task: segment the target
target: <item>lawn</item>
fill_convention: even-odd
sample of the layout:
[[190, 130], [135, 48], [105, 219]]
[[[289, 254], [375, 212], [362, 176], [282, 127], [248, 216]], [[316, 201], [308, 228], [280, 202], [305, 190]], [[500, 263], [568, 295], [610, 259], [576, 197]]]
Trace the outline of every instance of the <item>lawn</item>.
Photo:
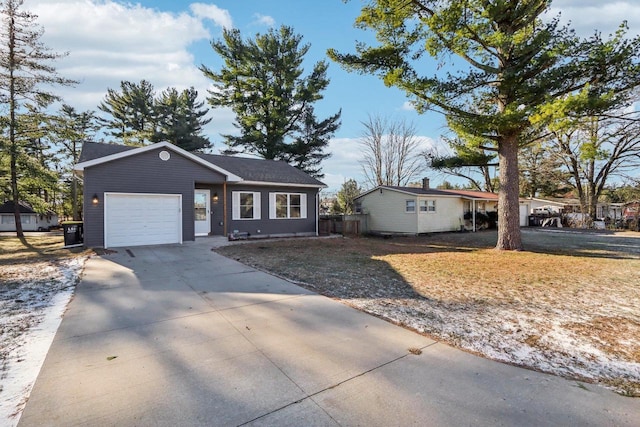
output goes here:
[[493, 249], [497, 233], [490, 231], [475, 233], [447, 233], [416, 237], [378, 238], [342, 238], [266, 241], [220, 248], [219, 252], [242, 262], [287, 278], [321, 294], [338, 299], [352, 306], [468, 351], [493, 359], [586, 382], [596, 382], [629, 396], [640, 396], [640, 233], [549, 232], [525, 230], [523, 236], [526, 252], [499, 252]]
[[0, 236], [0, 379], [0, 425], [15, 425], [32, 387], [67, 304], [72, 294], [85, 261], [91, 251], [80, 248], [63, 249], [63, 235], [47, 234], [29, 235], [23, 240], [14, 237]]

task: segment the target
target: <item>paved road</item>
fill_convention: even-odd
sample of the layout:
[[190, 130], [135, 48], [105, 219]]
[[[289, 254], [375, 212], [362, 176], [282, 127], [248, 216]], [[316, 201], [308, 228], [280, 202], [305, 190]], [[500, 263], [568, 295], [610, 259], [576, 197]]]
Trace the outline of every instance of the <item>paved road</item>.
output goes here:
[[[485, 360], [454, 349], [213, 253], [211, 240], [201, 239], [183, 245], [124, 249], [89, 260], [80, 284], [58, 331], [20, 421], [20, 426], [197, 426], [412, 426], [560, 426], [640, 426], [640, 400], [621, 397], [604, 389]], [[409, 349], [420, 349], [422, 354], [413, 354]]]

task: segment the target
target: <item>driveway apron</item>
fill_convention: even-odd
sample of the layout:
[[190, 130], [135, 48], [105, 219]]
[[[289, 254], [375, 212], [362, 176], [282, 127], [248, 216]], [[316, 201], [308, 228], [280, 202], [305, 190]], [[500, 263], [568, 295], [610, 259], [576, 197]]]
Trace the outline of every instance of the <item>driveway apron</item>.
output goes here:
[[620, 396], [597, 386], [579, 383], [475, 357], [346, 306], [212, 252], [210, 239], [200, 239], [181, 245], [126, 248], [90, 259], [56, 336], [20, 420], [20, 426], [245, 426], [372, 426], [527, 425], [640, 426], [640, 400]]

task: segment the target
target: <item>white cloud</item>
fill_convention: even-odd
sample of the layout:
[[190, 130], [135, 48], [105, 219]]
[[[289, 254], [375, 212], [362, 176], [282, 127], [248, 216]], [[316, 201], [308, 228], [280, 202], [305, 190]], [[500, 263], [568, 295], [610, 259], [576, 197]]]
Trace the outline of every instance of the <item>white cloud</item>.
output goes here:
[[415, 111], [415, 107], [411, 101], [405, 101], [402, 106], [401, 109], [403, 111]]
[[212, 20], [215, 24], [226, 29], [229, 29], [233, 27], [232, 19], [230, 13], [226, 10], [220, 8], [212, 4], [194, 3], [189, 6], [191, 10], [197, 18], [204, 18]]
[[615, 32], [623, 21], [627, 21], [629, 28], [628, 36], [635, 36], [640, 35], [640, 2], [633, 0], [607, 2], [600, 0], [557, 0], [552, 3], [552, 7], [547, 15], [555, 18], [560, 12], [560, 23], [565, 24], [570, 23], [570, 27], [574, 29], [579, 36], [586, 37], [593, 35], [596, 30], [601, 32], [605, 37]]
[[275, 25], [275, 20], [273, 17], [266, 15], [262, 15], [258, 13], [257, 13], [253, 15], [255, 19], [254, 24], [255, 25], [261, 25], [265, 26], [272, 27]]
[[[211, 83], [198, 68], [194, 56], [188, 49], [193, 43], [207, 41], [213, 38], [203, 22], [209, 20], [225, 28], [232, 23], [229, 13], [212, 5], [192, 4], [191, 12], [174, 13], [166, 12], [132, 3], [119, 2], [112, 0], [26, 0], [23, 8], [38, 15], [37, 23], [46, 30], [41, 41], [55, 52], [69, 52], [68, 56], [56, 62], [55, 67], [60, 75], [80, 82], [74, 87], [55, 87], [53, 91], [78, 110], [96, 110], [108, 88], [118, 89], [122, 80], [137, 82], [144, 79], [152, 83], [158, 92], [172, 86], [180, 90], [193, 86], [204, 101]], [[232, 133], [234, 129], [232, 125], [234, 114], [228, 109], [211, 110], [208, 116], [214, 120], [204, 129], [208, 137], [220, 148], [220, 133]]]
[[134, 81], [149, 80], [159, 91], [173, 85], [179, 89], [195, 86], [203, 96], [209, 83], [194, 64], [194, 57], [186, 48], [198, 40], [209, 40], [210, 34], [199, 19], [186, 13], [175, 14], [146, 8], [138, 4], [124, 4], [109, 0], [29, 0], [25, 5], [25, 10], [29, 10], [38, 15], [38, 22], [45, 30], [42, 42], [56, 52], [69, 52], [69, 56], [58, 61], [56, 67], [59, 74], [81, 82], [75, 88], [55, 90], [69, 103], [80, 109], [94, 109], [109, 88], [118, 88], [122, 80]]

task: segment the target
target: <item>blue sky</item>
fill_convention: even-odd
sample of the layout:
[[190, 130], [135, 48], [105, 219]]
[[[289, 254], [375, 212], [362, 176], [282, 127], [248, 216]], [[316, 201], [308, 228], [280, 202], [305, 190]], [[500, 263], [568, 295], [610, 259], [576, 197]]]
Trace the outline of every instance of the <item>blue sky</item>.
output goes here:
[[[81, 111], [95, 110], [109, 88], [118, 88], [121, 80], [135, 81], [148, 80], [159, 90], [174, 87], [181, 89], [194, 86], [204, 100], [209, 83], [197, 68], [201, 63], [216, 70], [222, 64], [209, 45], [211, 39], [220, 39], [224, 27], [238, 28], [246, 38], [284, 24], [293, 27], [311, 47], [306, 59], [306, 71], [318, 60], [328, 60], [331, 83], [315, 110], [322, 119], [342, 109], [342, 125], [328, 147], [333, 156], [323, 163], [324, 181], [332, 191], [348, 178], [363, 181], [360, 164], [361, 152], [357, 141], [363, 130], [362, 122], [372, 115], [406, 120], [413, 123], [425, 149], [439, 145], [439, 137], [446, 132], [443, 117], [434, 113], [418, 115], [410, 107], [404, 94], [395, 88], [388, 88], [376, 77], [349, 73], [326, 58], [327, 48], [334, 48], [343, 52], [353, 52], [356, 41], [372, 41], [373, 35], [354, 28], [353, 24], [363, 2], [355, 0], [345, 3], [341, 0], [228, 0], [206, 1], [158, 0], [123, 1], [115, 0], [25, 0], [24, 8], [37, 14], [39, 23], [45, 28], [44, 43], [57, 52], [69, 52], [69, 56], [55, 64], [61, 75], [80, 81], [76, 87], [56, 89], [66, 102]], [[610, 2], [599, 0], [555, 0], [552, 13], [562, 12], [563, 21], [571, 21], [579, 34], [589, 35], [596, 27], [606, 34], [614, 30], [624, 18], [628, 20], [631, 34], [638, 34], [640, 30], [640, 2], [633, 0]], [[227, 109], [210, 111], [211, 122], [207, 129], [207, 136], [215, 143], [214, 152], [225, 147], [219, 133], [233, 132], [233, 114]], [[446, 178], [431, 172], [427, 172], [435, 185]]]

